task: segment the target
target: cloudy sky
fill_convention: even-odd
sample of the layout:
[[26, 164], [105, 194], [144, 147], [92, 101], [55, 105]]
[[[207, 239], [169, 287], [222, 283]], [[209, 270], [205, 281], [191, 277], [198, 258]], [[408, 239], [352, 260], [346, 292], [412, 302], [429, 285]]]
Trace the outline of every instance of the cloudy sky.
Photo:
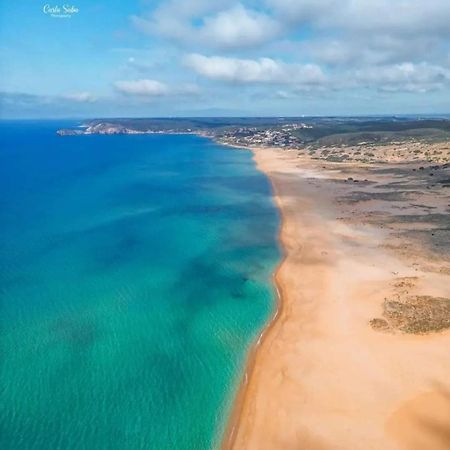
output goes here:
[[[4, 118], [140, 116], [271, 115], [341, 115], [425, 113], [450, 113], [450, 0], [225, 0], [128, 0], [76, 0], [62, 3], [31, 0], [2, 2], [0, 9], [0, 116]], [[70, 17], [53, 17], [67, 15], [62, 5], [73, 6]]]

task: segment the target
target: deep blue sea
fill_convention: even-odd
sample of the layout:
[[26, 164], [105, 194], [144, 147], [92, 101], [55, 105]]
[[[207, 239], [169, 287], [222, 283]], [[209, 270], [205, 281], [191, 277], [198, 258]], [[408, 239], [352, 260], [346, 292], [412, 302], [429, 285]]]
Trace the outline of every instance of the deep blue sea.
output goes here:
[[56, 136], [56, 129], [78, 125], [74, 122], [0, 122], [0, 450], [126, 450], [145, 449], [198, 450], [218, 448], [235, 393], [241, 379], [247, 351], [272, 313], [276, 303], [271, 276], [280, 256], [277, 241], [278, 218], [266, 177], [255, 169], [250, 152], [223, 147], [207, 139], [189, 135]]

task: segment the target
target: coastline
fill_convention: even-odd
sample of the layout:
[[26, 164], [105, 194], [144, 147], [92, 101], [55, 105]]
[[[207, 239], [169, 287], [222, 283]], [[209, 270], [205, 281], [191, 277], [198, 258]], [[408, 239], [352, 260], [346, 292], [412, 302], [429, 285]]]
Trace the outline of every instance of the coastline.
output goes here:
[[[297, 160], [291, 153], [274, 149], [249, 148], [258, 167], [270, 180], [275, 204], [279, 210], [281, 221], [278, 239], [284, 255], [272, 276], [278, 294], [276, 311], [250, 350], [245, 371], [234, 402], [222, 444], [221, 449], [286, 449], [302, 447], [310, 449], [353, 448], [414, 449], [412, 440], [435, 445], [429, 448], [444, 449], [448, 442], [443, 429], [439, 434], [421, 430], [408, 437], [408, 429], [412, 426], [418, 408], [439, 428], [450, 404], [446, 400], [450, 387], [445, 381], [450, 369], [448, 362], [442, 359], [450, 341], [449, 332], [421, 336], [411, 335], [396, 335], [398, 350], [389, 350], [393, 336], [376, 332], [369, 327], [367, 318], [378, 313], [384, 296], [388, 295], [392, 280], [411, 278], [417, 274], [406, 264], [387, 254], [380, 244], [388, 237], [379, 230], [356, 229], [338, 222], [333, 214], [340, 212], [333, 204], [333, 195], [328, 195], [329, 182], [317, 189], [318, 181], [326, 177], [314, 163]], [[403, 376], [411, 370], [413, 380], [405, 390], [397, 383], [381, 401], [374, 400], [371, 390], [385, 386], [389, 377], [399, 373], [395, 360], [412, 347], [416, 347], [417, 363], [428, 363], [421, 353], [432, 346], [436, 347], [430, 370], [418, 371], [409, 364], [407, 356], [399, 365]], [[370, 303], [362, 307], [352, 300], [350, 314], [343, 309], [345, 299], [335, 300], [329, 291], [337, 290], [340, 298], [345, 281], [350, 285], [343, 290], [368, 298]], [[364, 274], [365, 265], [372, 267], [360, 252], [354, 253], [347, 240], [355, 241], [384, 268], [371, 268]], [[367, 357], [383, 358], [383, 351], [388, 353], [385, 363], [389, 368], [386, 374], [378, 373], [374, 378], [370, 372], [380, 370]], [[332, 260], [346, 257], [345, 263], [354, 265], [356, 279], [352, 280]], [[352, 376], [345, 367], [345, 363], [356, 366], [367, 363], [368, 368], [360, 372], [356, 385], [352, 387]], [[376, 348], [377, 355], [365, 354], [363, 360], [356, 353], [366, 353], [366, 347], [351, 345], [355, 337]], [[335, 367], [338, 383], [334, 383], [320, 366], [329, 363]], [[337, 358], [328, 358], [322, 351], [315, 362], [316, 350], [334, 351], [334, 338], [339, 348]], [[431, 288], [438, 278], [431, 276], [417, 289], [419, 293]], [[324, 316], [328, 321], [336, 317], [343, 321], [329, 330], [324, 329]], [[439, 279], [439, 285], [434, 286], [434, 294], [450, 294]], [[435, 389], [426, 381], [431, 372], [441, 387]], [[322, 391], [317, 402], [308, 391], [315, 389], [315, 382]], [[339, 228], [337, 235], [330, 238], [328, 234], [330, 224]], [[292, 281], [300, 272], [304, 275], [304, 282]], [[324, 306], [313, 304], [309, 298], [323, 300]], [[359, 415], [375, 422], [367, 426]], [[314, 374], [309, 382], [301, 380], [308, 377], [308, 372]], [[349, 426], [355, 428], [353, 435], [347, 431]], [[294, 286], [300, 295], [293, 295]], [[355, 351], [357, 356], [344, 354]], [[304, 344], [306, 351], [298, 350]], [[321, 241], [321, 245], [309, 244]], [[311, 420], [306, 416], [314, 414]]]
[[274, 326], [281, 316], [283, 309], [283, 287], [277, 280], [279, 272], [287, 257], [287, 253], [282, 240], [282, 230], [285, 219], [283, 217], [283, 211], [281, 207], [277, 202], [278, 197], [275, 184], [265, 171], [260, 168], [256, 159], [256, 149], [251, 147], [247, 147], [217, 142], [221, 145], [236, 149], [250, 151], [252, 152], [256, 168], [268, 178], [271, 186], [273, 200], [280, 217], [280, 224], [277, 236], [277, 240], [281, 253], [281, 258], [274, 271], [271, 278], [276, 295], [276, 301], [273, 313], [259, 334], [258, 339], [251, 345], [244, 367], [244, 372], [233, 401], [231, 412], [228, 418], [220, 449], [223, 450], [231, 450], [234, 445], [237, 431], [241, 417], [249, 382], [251, 378], [255, 364], [257, 353]]
[[[442, 224], [442, 216], [448, 213], [449, 198], [439, 192], [448, 164], [432, 165], [433, 159], [426, 159], [429, 146], [421, 144], [420, 155], [407, 147], [399, 150], [396, 146], [377, 148], [377, 158], [356, 157], [360, 153], [359, 148], [345, 148], [345, 159], [339, 156], [344, 151], [334, 148], [321, 148], [317, 153], [291, 149], [248, 147], [218, 140], [211, 136], [193, 133], [232, 148], [251, 150], [257, 167], [270, 180], [273, 198], [282, 219], [278, 239], [283, 255], [272, 276], [277, 295], [274, 313], [250, 348], [222, 441], [221, 449], [264, 450], [299, 448], [318, 449], [392, 450], [447, 449], [450, 445], [446, 418], [450, 416], [450, 366], [445, 351], [450, 345], [449, 324], [437, 329], [427, 323], [424, 330], [415, 330], [400, 317], [412, 306], [422, 315], [424, 303], [450, 302], [450, 265], [444, 266], [427, 241]], [[413, 232], [426, 231], [412, 252], [404, 232], [408, 229]], [[422, 218], [431, 213], [441, 217], [428, 222]], [[418, 218], [419, 225], [412, 223], [403, 213]], [[404, 310], [389, 311], [393, 305]], [[415, 197], [416, 202], [409, 202], [409, 197]], [[424, 175], [438, 175], [431, 179]]]

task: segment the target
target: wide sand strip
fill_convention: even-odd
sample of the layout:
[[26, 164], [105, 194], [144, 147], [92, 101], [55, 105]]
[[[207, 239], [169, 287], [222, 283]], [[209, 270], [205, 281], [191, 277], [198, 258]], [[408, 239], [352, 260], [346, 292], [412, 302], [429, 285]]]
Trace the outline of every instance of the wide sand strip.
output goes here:
[[361, 213], [361, 206], [337, 201], [350, 189], [347, 184], [329, 180], [342, 178], [338, 170], [296, 157], [298, 153], [273, 149], [253, 149], [258, 168], [268, 175], [273, 185], [275, 200], [282, 214], [281, 240], [287, 257], [276, 273], [276, 282], [281, 294], [282, 306], [279, 316], [270, 328], [252, 359], [252, 370], [229, 428], [234, 430], [231, 439], [226, 440], [225, 447], [242, 450], [308, 450], [312, 449], [373, 450], [403, 449], [420, 450], [448, 450], [450, 446], [450, 334], [448, 330], [423, 334], [405, 333], [381, 319], [379, 323], [373, 319], [383, 317], [383, 306], [387, 300], [423, 296], [446, 299], [450, 297], [450, 272], [443, 270], [422, 270], [421, 260], [401, 257], [389, 249], [390, 232], [381, 227], [352, 220], [352, 215]]

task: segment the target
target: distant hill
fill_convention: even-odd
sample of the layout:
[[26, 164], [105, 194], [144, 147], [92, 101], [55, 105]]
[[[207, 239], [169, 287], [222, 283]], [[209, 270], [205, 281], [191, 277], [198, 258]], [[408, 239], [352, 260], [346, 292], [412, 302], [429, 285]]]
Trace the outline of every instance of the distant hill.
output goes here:
[[[306, 145], [321, 146], [371, 144], [385, 144], [410, 140], [417, 140], [431, 142], [440, 142], [450, 140], [450, 120], [446, 118], [375, 117], [217, 117], [190, 117], [185, 118], [114, 118], [89, 120], [85, 122], [86, 128], [82, 130], [78, 129], [58, 130], [59, 135], [88, 134], [125, 134], [161, 132], [166, 133], [200, 133], [220, 139], [226, 138], [228, 142], [254, 144], [263, 142], [267, 145], [296, 146]], [[261, 136], [266, 132], [270, 135]]]

